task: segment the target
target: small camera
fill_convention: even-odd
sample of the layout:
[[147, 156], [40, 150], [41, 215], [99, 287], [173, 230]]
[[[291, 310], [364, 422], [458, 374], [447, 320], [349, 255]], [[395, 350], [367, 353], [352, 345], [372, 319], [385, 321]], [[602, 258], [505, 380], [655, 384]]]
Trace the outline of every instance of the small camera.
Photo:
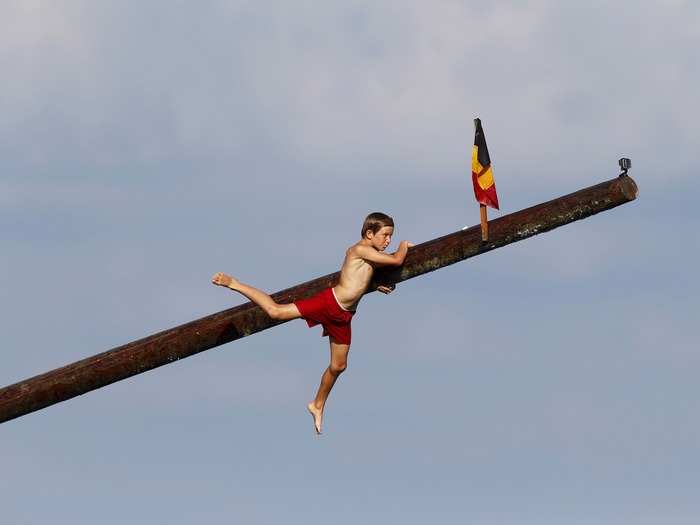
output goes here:
[[621, 175], [627, 175], [627, 171], [631, 168], [631, 160], [628, 158], [620, 158], [618, 162], [620, 169], [622, 170]]

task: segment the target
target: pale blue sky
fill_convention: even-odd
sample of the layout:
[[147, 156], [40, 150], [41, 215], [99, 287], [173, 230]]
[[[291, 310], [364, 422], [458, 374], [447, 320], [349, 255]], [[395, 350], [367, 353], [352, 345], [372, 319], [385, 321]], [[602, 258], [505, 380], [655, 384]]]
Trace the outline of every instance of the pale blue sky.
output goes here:
[[345, 248], [356, 240], [365, 214], [381, 209], [397, 219], [397, 239], [421, 242], [479, 221], [468, 170], [475, 115], [483, 120], [504, 214], [616, 177], [618, 157], [630, 156], [641, 197], [623, 207], [400, 285], [391, 296], [368, 295], [355, 319], [349, 366], [328, 403], [324, 436], [316, 437], [305, 408], [327, 363], [328, 342], [301, 322], [290, 323], [1, 425], [3, 524], [379, 523], [688, 524], [698, 522], [700, 473], [697, 326], [699, 308], [697, 174], [700, 7], [692, 1], [588, 2], [233, 2], [4, 1], [0, 7], [0, 308], [4, 340], [0, 387], [241, 302], [240, 298], [208, 284], [212, 273], [223, 270], [272, 292], [338, 269]]

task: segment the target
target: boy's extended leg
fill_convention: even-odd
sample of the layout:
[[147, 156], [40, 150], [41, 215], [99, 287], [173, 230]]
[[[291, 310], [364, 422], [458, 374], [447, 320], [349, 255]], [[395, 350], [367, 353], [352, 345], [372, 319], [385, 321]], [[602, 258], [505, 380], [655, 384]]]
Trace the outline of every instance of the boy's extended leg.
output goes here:
[[320, 385], [315, 399], [306, 406], [313, 417], [315, 427], [317, 434], [321, 433], [323, 413], [326, 401], [338, 377], [347, 368], [347, 358], [350, 345], [338, 343], [333, 337], [329, 337], [330, 345], [330, 365], [324, 372], [322, 376]]
[[229, 275], [219, 272], [213, 276], [212, 280], [213, 284], [229, 288], [240, 293], [259, 306], [273, 319], [278, 320], [288, 320], [300, 318], [301, 314], [294, 303], [282, 304], [277, 303], [266, 293], [249, 285], [245, 285]]

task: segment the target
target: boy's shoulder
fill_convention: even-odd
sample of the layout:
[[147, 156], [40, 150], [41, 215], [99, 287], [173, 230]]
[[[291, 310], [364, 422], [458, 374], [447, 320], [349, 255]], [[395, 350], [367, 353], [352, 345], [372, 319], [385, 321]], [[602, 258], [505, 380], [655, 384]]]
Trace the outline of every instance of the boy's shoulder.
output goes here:
[[359, 241], [351, 246], [346, 250], [346, 258], [351, 259], [358, 259], [365, 260], [373, 256], [373, 252], [377, 251], [371, 246], [367, 245]]
[[359, 245], [359, 242], [348, 247], [346, 251], [346, 255], [348, 256], [352, 256], [357, 254], [357, 249]]
[[362, 244], [360, 240], [354, 244], [347, 248], [346, 253], [346, 257], [362, 258], [362, 254], [368, 247]]

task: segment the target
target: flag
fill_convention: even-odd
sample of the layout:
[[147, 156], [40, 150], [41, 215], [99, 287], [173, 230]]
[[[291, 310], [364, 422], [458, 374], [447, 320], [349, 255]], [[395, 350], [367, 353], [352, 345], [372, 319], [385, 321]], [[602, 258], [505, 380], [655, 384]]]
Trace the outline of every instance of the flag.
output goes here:
[[499, 207], [490, 159], [484, 133], [482, 128], [480, 118], [474, 119], [475, 127], [475, 136], [472, 154], [472, 177], [476, 201], [483, 205], [498, 209]]

